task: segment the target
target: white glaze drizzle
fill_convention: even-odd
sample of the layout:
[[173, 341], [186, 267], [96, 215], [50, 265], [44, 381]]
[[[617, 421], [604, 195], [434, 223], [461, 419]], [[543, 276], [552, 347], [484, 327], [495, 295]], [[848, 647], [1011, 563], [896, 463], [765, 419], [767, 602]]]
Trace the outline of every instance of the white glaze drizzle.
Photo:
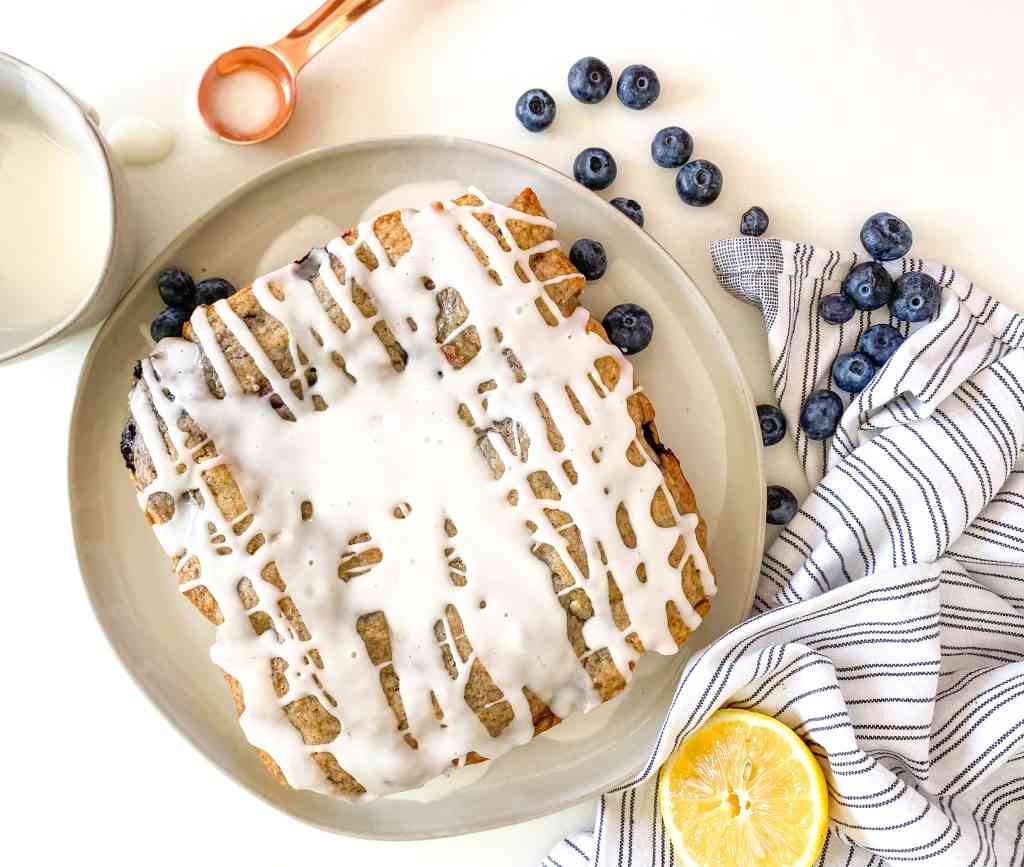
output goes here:
[[[340, 227], [328, 218], [318, 214], [307, 214], [274, 238], [260, 258], [254, 273], [258, 276], [279, 268], [281, 262], [297, 260], [313, 247], [323, 242], [324, 238], [333, 238], [341, 233]], [[385, 210], [374, 211], [375, 216], [385, 212]]]
[[425, 208], [435, 201], [444, 201], [460, 197], [465, 189], [464, 185], [453, 179], [422, 181], [405, 183], [386, 191], [371, 202], [363, 209], [359, 221], [371, 221], [381, 214], [396, 210]]
[[[493, 759], [534, 735], [524, 684], [563, 718], [601, 702], [566, 636], [566, 614], [553, 589], [550, 569], [529, 551], [542, 542], [558, 551], [577, 588], [585, 590], [595, 613], [582, 628], [589, 649], [606, 649], [627, 681], [638, 654], [626, 637], [635, 632], [648, 652], [676, 652], [665, 612], [671, 600], [691, 630], [701, 621], [681, 590], [680, 569], [691, 557], [709, 597], [715, 581], [696, 539], [697, 516], [676, 514], [677, 528], [658, 528], [650, 518], [651, 498], [660, 487], [674, 513], [676, 507], [654, 462], [634, 467], [625, 455], [637, 432], [625, 406], [634, 382], [630, 363], [586, 327], [589, 315], [583, 307], [564, 318], [529, 267], [530, 256], [558, 246], [553, 240], [521, 252], [505, 225], [509, 218], [553, 227], [554, 223], [495, 204], [473, 189], [483, 204], [402, 212], [413, 247], [392, 266], [369, 221], [359, 226], [357, 244], [334, 239], [326, 249], [345, 265], [342, 285], [321, 251], [318, 276], [352, 325], [345, 334], [332, 323], [301, 266], [293, 264], [259, 279], [251, 287], [261, 306], [287, 328], [297, 378], [307, 366], [316, 368], [317, 382], [297, 396], [226, 300], [214, 308], [296, 421], [284, 421], [265, 398], [242, 392], [202, 307], [191, 318], [197, 345], [178, 339], [163, 340], [141, 366], [146, 388], [132, 391], [131, 409], [157, 474], [138, 498], [144, 509], [151, 495], [166, 492], [176, 504], [171, 520], [153, 527], [165, 550], [182, 565], [195, 556], [201, 565], [200, 579], [179, 585], [183, 592], [202, 584], [216, 599], [223, 617], [210, 657], [242, 685], [246, 708], [239, 721], [250, 743], [271, 754], [292, 787], [337, 793], [310, 754], [328, 752], [374, 796], [414, 788], [439, 775], [472, 750]], [[459, 290], [470, 316], [447, 340], [475, 325], [483, 348], [459, 371], [446, 362], [435, 339], [438, 293], [447, 286]], [[357, 617], [377, 611], [387, 615], [393, 666], [409, 726], [401, 731], [357, 627]], [[490, 734], [463, 698], [471, 666], [479, 658], [515, 716], [496, 738]], [[202, 474], [223, 462], [229, 467], [255, 519], [238, 536], [220, 512]], [[307, 745], [281, 708], [309, 694], [340, 721], [341, 731], [329, 744]], [[525, 463], [494, 430], [485, 435], [506, 468], [496, 481], [477, 446], [480, 431], [503, 419], [515, 419], [531, 442]], [[545, 517], [545, 505], [571, 514], [587, 551], [589, 578], [568, 554], [566, 543]], [[218, 456], [195, 462], [175, 419], [185, 410], [217, 446]], [[343, 582], [338, 575], [343, 551], [382, 550], [383, 561]], [[409, 355], [404, 371], [396, 373], [372, 327], [384, 321]], [[474, 652], [461, 661], [444, 614], [449, 602], [457, 608]], [[598, 395], [595, 360], [611, 354], [622, 371], [617, 386]], [[543, 468], [561, 492], [559, 502], [535, 500], [528, 476]], [[540, 393], [565, 441], [561, 452], [551, 449], [534, 396]], [[615, 628], [607, 572], [614, 574], [632, 624]], [[303, 641], [277, 606], [285, 595], [297, 606], [312, 638]], [[629, 513], [638, 544], [627, 549], [615, 525], [616, 505], [622, 502]], [[373, 298], [379, 312], [367, 320], [352, 301], [353, 279]], [[287, 661], [287, 693], [279, 698], [270, 678], [272, 657]], [[497, 286], [457, 231], [460, 226], [482, 249], [503, 285]], [[450, 679], [433, 632], [441, 621], [458, 675]], [[203, 354], [221, 382], [224, 399], [211, 395], [199, 360]], [[284, 594], [260, 577], [262, 568], [273, 561], [288, 588]], [[255, 609], [245, 609], [237, 585], [246, 577], [260, 599]], [[253, 611], [265, 612], [275, 627], [257, 636], [248, 619]], [[509, 252], [473, 216], [494, 216]], [[452, 556], [465, 564], [465, 585], [456, 587], [450, 577]], [[521, 359], [527, 378], [520, 382], [503, 352], [510, 349]], [[667, 556], [681, 536], [686, 544], [681, 565], [670, 567]], [[380, 263], [372, 272], [355, 255], [364, 243]], [[545, 326], [533, 305], [542, 296], [557, 325]], [[456, 416], [460, 402], [471, 408], [477, 433]], [[591, 423], [580, 420], [564, 387], [570, 386]], [[164, 419], [175, 457], [164, 447], [158, 417]], [[261, 533], [267, 542], [250, 556], [245, 546]], [[572, 485], [562, 465], [568, 458], [579, 478]], [[435, 719], [431, 692], [444, 712], [443, 723]], [[443, 531], [446, 517], [458, 528], [453, 539]], [[339, 352], [352, 379], [330, 360]], [[313, 503], [312, 520], [301, 516], [303, 502]], [[327, 411], [315, 411], [313, 395], [327, 402]], [[362, 532], [373, 541], [348, 544]], [[315, 647], [325, 667], [310, 659]], [[643, 562], [647, 581], [635, 577]]]

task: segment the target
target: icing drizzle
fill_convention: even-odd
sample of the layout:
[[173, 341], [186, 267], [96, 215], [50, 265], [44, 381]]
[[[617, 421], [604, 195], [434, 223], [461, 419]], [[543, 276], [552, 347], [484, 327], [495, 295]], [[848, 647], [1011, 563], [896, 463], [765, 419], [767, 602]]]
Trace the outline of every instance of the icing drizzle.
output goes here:
[[[634, 380], [630, 363], [588, 328], [584, 307], [564, 317], [530, 266], [535, 256], [558, 247], [553, 239], [521, 251], [507, 226], [509, 218], [550, 228], [555, 224], [492, 202], [473, 189], [478, 205], [450, 203], [400, 214], [412, 247], [393, 263], [370, 222], [360, 224], [354, 244], [337, 237], [322, 250], [253, 282], [253, 297], [286, 330], [291, 372], [283, 375], [242, 318], [223, 300], [212, 309], [267, 382], [262, 397], [242, 387], [204, 307], [191, 318], [195, 341], [164, 339], [141, 365], [143, 383], [131, 395], [132, 415], [154, 465], [155, 477], [138, 495], [144, 509], [164, 503], [153, 530], [176, 565], [181, 592], [211, 595], [218, 625], [211, 659], [240, 684], [246, 706], [239, 720], [249, 742], [270, 754], [291, 786], [345, 796], [386, 794], [422, 785], [473, 753], [491, 759], [532, 738], [537, 708], [561, 718], [596, 705], [625, 684], [641, 651], [676, 652], [666, 606], [672, 606], [690, 631], [701, 621], [682, 591], [681, 570], [689, 560], [697, 570], [705, 597], [715, 594], [714, 579], [696, 538], [697, 516], [680, 515], [627, 410]], [[675, 526], [659, 526], [651, 517], [654, 498], [670, 509]], [[602, 378], [599, 358], [616, 362], [619, 376]], [[500, 238], [487, 231], [485, 218], [494, 218]], [[482, 265], [466, 238], [487, 258]]]

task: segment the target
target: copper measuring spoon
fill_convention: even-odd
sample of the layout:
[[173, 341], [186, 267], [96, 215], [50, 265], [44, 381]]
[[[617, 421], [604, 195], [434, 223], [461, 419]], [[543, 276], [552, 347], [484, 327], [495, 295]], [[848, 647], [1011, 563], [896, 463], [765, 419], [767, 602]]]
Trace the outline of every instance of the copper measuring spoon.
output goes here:
[[[240, 46], [223, 53], [212, 62], [204, 74], [198, 89], [198, 106], [202, 119], [209, 129], [223, 141], [238, 144], [251, 144], [265, 141], [280, 132], [292, 117], [297, 99], [297, 75], [307, 63], [359, 18], [383, 0], [329, 0], [284, 37], [268, 46]], [[276, 114], [262, 129], [245, 132], [231, 129], [216, 112], [214, 92], [226, 78], [243, 71], [254, 72], [266, 77], [273, 86], [277, 99]]]

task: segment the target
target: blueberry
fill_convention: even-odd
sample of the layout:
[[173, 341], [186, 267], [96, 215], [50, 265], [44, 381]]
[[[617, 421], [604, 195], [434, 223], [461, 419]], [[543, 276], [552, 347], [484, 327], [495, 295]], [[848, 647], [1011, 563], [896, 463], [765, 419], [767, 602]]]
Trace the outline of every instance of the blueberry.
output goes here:
[[777, 485], [769, 485], [767, 489], [767, 500], [766, 523], [776, 525], [784, 525], [789, 523], [797, 513], [798, 507], [798, 501], [792, 492], [787, 488]]
[[858, 393], [868, 385], [874, 376], [876, 369], [874, 362], [866, 354], [859, 352], [841, 353], [834, 361], [832, 367], [832, 375], [837, 387], [851, 394]]
[[682, 166], [690, 159], [693, 149], [693, 139], [687, 131], [680, 127], [667, 127], [660, 130], [655, 136], [651, 144], [651, 157], [657, 165], [667, 168], [676, 168]]
[[858, 309], [868, 311], [877, 309], [888, 303], [892, 295], [893, 287], [892, 280], [886, 269], [875, 261], [861, 263], [851, 268], [842, 284], [842, 290]]
[[621, 197], [616, 197], [610, 200], [610, 204], [616, 208], [640, 227], [644, 227], [644, 215], [642, 207], [639, 203], [632, 199]]
[[521, 95], [516, 104], [515, 110], [516, 116], [522, 124], [528, 131], [537, 132], [544, 130], [553, 122], [556, 112], [555, 101], [548, 92], [542, 89], [537, 88], [528, 90]]
[[181, 337], [183, 326], [191, 314], [189, 310], [179, 307], [169, 307], [160, 312], [153, 320], [150, 327], [150, 333], [153, 340], [158, 341], [167, 337]]
[[122, 430], [120, 441], [120, 451], [126, 467], [131, 473], [135, 473], [135, 442], [137, 434], [137, 429], [135, 421], [129, 418]]
[[760, 206], [752, 206], [742, 215], [740, 225], [740, 233], [745, 236], [759, 237], [764, 234], [768, 227], [769, 223], [769, 218], [766, 212]]
[[912, 246], [913, 236], [910, 227], [901, 219], [887, 212], [879, 212], [868, 218], [863, 225], [860, 235], [861, 243], [872, 258], [881, 261], [889, 261], [906, 256]]
[[779, 408], [772, 405], [762, 404], [757, 406], [757, 411], [762, 437], [763, 445], [767, 447], [778, 443], [784, 438], [787, 427], [787, 423], [785, 417]]
[[590, 104], [598, 103], [606, 97], [612, 86], [612, 74], [608, 66], [602, 61], [596, 57], [588, 56], [577, 61], [570, 69], [568, 75], [568, 85], [571, 95], [579, 101]]
[[169, 269], [160, 273], [157, 279], [157, 285], [160, 296], [166, 305], [175, 307], [194, 308], [195, 304], [195, 285], [191, 276], [188, 272], [178, 269]]
[[894, 327], [888, 324], [878, 324], [867, 329], [860, 338], [858, 345], [858, 349], [872, 360], [880, 368], [897, 350], [904, 340], [903, 335]]
[[909, 322], [918, 322], [931, 319], [939, 309], [940, 288], [933, 278], [922, 272], [909, 272], [902, 275], [897, 279], [890, 306], [893, 317], [899, 320]]
[[819, 314], [826, 321], [833, 324], [842, 324], [849, 321], [854, 316], [856, 308], [848, 296], [842, 293], [833, 293], [822, 297], [819, 303]]
[[626, 67], [620, 75], [617, 86], [617, 95], [621, 102], [630, 109], [640, 110], [647, 108], [656, 101], [660, 93], [660, 82], [656, 73], [649, 67], [639, 64], [635, 64]]
[[573, 166], [574, 178], [590, 190], [603, 190], [613, 183], [617, 174], [617, 167], [614, 159], [608, 151], [602, 148], [590, 147], [580, 152], [575, 159]]
[[229, 297], [236, 291], [234, 286], [228, 281], [222, 278], [207, 278], [199, 282], [196, 286], [196, 301], [198, 305], [212, 305], [217, 301]]
[[633, 355], [643, 350], [650, 344], [653, 334], [653, 322], [649, 313], [637, 304], [625, 303], [614, 306], [604, 317], [602, 324], [611, 343], [617, 347], [626, 355]]
[[823, 440], [833, 435], [837, 427], [843, 411], [843, 404], [841, 398], [835, 393], [829, 390], [816, 390], [809, 394], [802, 407], [799, 422], [800, 426], [810, 440]]
[[600, 242], [590, 239], [579, 239], [572, 245], [569, 256], [570, 260], [576, 269], [584, 276], [587, 281], [595, 281], [599, 279], [605, 274], [607, 267], [607, 257], [603, 246]]
[[686, 204], [700, 207], [709, 205], [717, 199], [721, 191], [723, 181], [721, 172], [715, 164], [707, 160], [699, 159], [687, 163], [679, 169], [676, 179], [676, 187], [678, 195]]

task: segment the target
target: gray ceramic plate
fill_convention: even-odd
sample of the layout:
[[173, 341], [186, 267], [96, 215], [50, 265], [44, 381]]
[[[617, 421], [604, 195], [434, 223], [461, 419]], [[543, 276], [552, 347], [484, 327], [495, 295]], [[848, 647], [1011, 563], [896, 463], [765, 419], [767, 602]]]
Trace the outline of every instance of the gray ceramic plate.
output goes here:
[[241, 786], [298, 819], [335, 832], [381, 839], [417, 839], [484, 830], [549, 814], [593, 797], [637, 770], [662, 719], [681, 658], [653, 667], [653, 674], [637, 682], [601, 731], [565, 743], [542, 738], [498, 760], [481, 781], [432, 802], [387, 799], [362, 806], [277, 786], [242, 737], [225, 684], [207, 656], [213, 629], [176, 593], [167, 561], [140, 514], [117, 449], [133, 362], [147, 350], [143, 327], [162, 306], [153, 285], [156, 273], [172, 264], [246, 284], [271, 239], [309, 213], [319, 214], [347, 227], [380, 194], [408, 182], [451, 179], [480, 188], [497, 201], [506, 201], [530, 184], [555, 220], [564, 246], [583, 235], [603, 240], [612, 260], [607, 277], [588, 287], [584, 301], [598, 316], [619, 300], [637, 301], [653, 313], [656, 339], [635, 362], [657, 409], [660, 432], [678, 453], [707, 521], [720, 589], [709, 616], [687, 650], [703, 645], [736, 624], [748, 612], [763, 541], [763, 478], [754, 405], [732, 349], [699, 289], [659, 245], [603, 200], [554, 170], [514, 153], [471, 141], [432, 136], [364, 142], [312, 152], [287, 162], [245, 184], [183, 232], [148, 267], [101, 330], [83, 366], [70, 433], [69, 486], [75, 540], [82, 574], [97, 617], [118, 655], [137, 684], [183, 736]]

